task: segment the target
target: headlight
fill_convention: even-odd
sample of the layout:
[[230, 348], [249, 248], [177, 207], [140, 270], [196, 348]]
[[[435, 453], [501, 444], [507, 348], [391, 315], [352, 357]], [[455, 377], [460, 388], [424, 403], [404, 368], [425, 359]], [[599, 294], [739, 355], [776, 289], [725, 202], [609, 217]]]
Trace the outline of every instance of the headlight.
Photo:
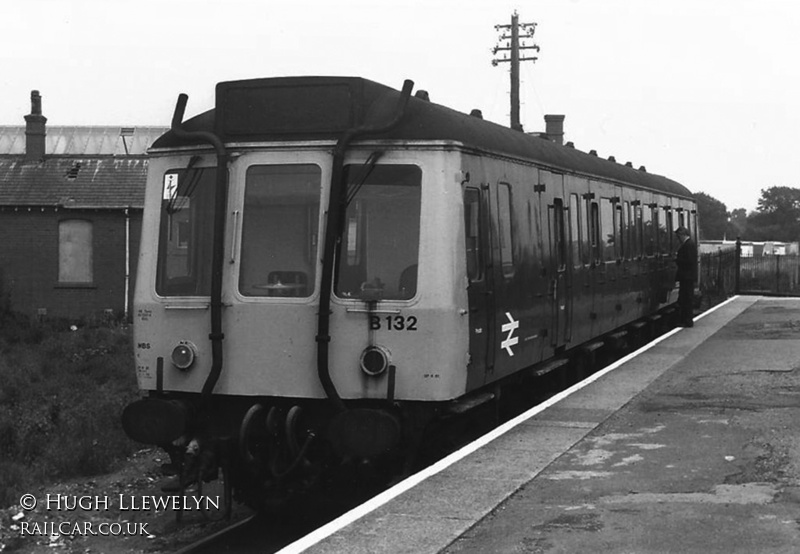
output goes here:
[[174, 366], [179, 369], [184, 371], [190, 368], [194, 362], [196, 357], [195, 346], [188, 342], [182, 342], [173, 349], [171, 356], [171, 360]]
[[360, 367], [367, 375], [376, 376], [384, 372], [390, 366], [390, 354], [388, 350], [380, 346], [374, 345], [366, 348], [362, 353], [360, 359]]

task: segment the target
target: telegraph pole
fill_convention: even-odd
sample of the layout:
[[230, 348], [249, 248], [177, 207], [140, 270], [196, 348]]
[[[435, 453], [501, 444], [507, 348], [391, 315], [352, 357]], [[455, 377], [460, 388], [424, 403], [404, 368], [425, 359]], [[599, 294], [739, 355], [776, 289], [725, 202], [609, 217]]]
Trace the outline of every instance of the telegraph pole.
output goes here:
[[496, 25], [495, 29], [502, 32], [499, 41], [508, 40], [507, 46], [495, 46], [492, 51], [494, 56], [500, 51], [510, 51], [510, 59], [505, 53], [502, 59], [496, 58], [492, 59], [492, 65], [496, 67], [499, 63], [510, 62], [511, 66], [511, 88], [510, 92], [511, 104], [511, 128], [522, 131], [520, 120], [519, 77], [519, 62], [524, 61], [536, 61], [538, 57], [520, 57], [520, 51], [529, 50], [539, 51], [539, 46], [535, 44], [526, 45], [520, 43], [520, 31], [522, 31], [523, 39], [528, 38], [532, 39], [537, 23], [519, 23], [516, 10], [512, 16], [510, 25]]

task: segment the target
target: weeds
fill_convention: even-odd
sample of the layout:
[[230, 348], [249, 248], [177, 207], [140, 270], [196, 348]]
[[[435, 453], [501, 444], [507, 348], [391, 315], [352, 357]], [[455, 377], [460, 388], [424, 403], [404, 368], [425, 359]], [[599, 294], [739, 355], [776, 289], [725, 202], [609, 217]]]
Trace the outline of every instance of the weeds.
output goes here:
[[119, 421], [122, 408], [137, 396], [129, 328], [117, 325], [86, 326], [72, 330], [68, 325], [42, 323], [0, 310], [0, 506], [13, 504], [21, 494], [52, 479], [91, 475], [108, 471], [136, 449], [136, 445], [125, 436]]

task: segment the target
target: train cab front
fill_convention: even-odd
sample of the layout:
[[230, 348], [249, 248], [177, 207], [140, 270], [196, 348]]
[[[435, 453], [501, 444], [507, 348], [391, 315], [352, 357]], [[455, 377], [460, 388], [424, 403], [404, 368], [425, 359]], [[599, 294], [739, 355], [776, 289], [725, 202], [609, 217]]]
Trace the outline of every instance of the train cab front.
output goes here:
[[[290, 467], [300, 454], [310, 460], [315, 448], [342, 459], [376, 457], [402, 447], [406, 414], [398, 406], [403, 402], [455, 397], [463, 386], [463, 374], [451, 370], [466, 358], [458, 329], [464, 325], [458, 297], [463, 294], [448, 271], [458, 263], [450, 243], [451, 227], [423, 223], [457, 219], [456, 210], [433, 197], [424, 200], [425, 162], [406, 152], [384, 153], [381, 164], [369, 164], [370, 151], [354, 151], [344, 169], [348, 195], [336, 248], [330, 306], [330, 377], [347, 409], [337, 409], [318, 378], [317, 344], [322, 264], [321, 248], [326, 176], [331, 170], [328, 152], [305, 152], [303, 158], [267, 150], [242, 153], [230, 166], [230, 193], [223, 273], [222, 320], [224, 335], [223, 369], [210, 394], [202, 394], [212, 370], [212, 343], [209, 339], [212, 195], [216, 170], [210, 155], [153, 158], [150, 170], [155, 192], [149, 191], [142, 243], [158, 246], [142, 253], [135, 303], [134, 340], [139, 387], [149, 395], [127, 408], [122, 421], [131, 438], [174, 451], [198, 441], [226, 442], [243, 464], [268, 467], [272, 456], [287, 460], [280, 467]], [[424, 232], [437, 239], [424, 241]]]
[[[160, 445], [178, 457], [197, 452], [210, 454], [221, 467], [227, 461], [262, 484], [303, 480], [336, 462], [396, 455], [406, 447], [420, 405], [453, 399], [464, 393], [468, 345], [464, 250], [452, 246], [463, 242], [461, 199], [458, 156], [441, 150], [384, 141], [354, 144], [336, 154], [337, 140], [277, 140], [272, 136], [259, 141], [225, 141], [225, 157], [191, 140], [159, 144], [151, 151], [134, 306], [134, 340], [138, 385], [147, 396], [125, 408], [122, 422], [127, 433], [138, 442]], [[224, 172], [225, 202], [219, 207], [220, 172]]]

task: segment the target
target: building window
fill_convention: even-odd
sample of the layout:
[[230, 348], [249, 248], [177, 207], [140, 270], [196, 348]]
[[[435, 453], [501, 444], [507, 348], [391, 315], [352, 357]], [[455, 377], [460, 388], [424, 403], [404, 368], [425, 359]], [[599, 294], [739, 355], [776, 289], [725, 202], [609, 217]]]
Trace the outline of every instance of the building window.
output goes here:
[[75, 220], [64, 220], [59, 223], [59, 283], [72, 284], [93, 284], [93, 226], [90, 221], [73, 219]]

